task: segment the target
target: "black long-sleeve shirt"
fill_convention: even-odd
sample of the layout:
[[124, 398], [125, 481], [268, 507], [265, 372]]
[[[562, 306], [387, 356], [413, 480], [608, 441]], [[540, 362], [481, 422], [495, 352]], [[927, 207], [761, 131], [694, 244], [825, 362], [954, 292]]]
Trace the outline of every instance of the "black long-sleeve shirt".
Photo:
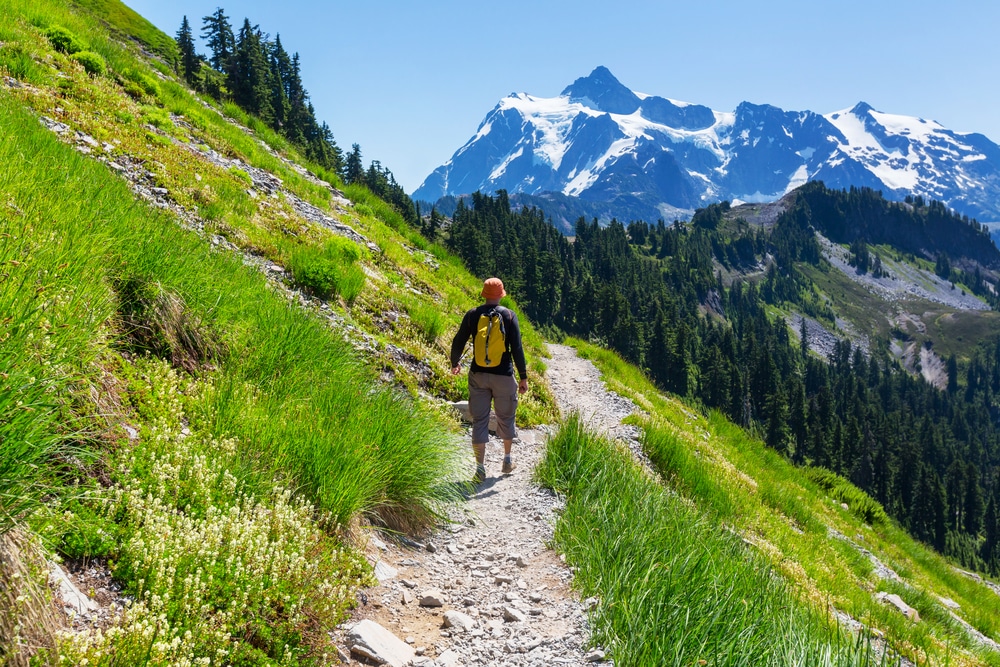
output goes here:
[[[509, 309], [501, 308], [501, 315], [504, 319], [504, 326], [507, 349], [504, 353], [498, 366], [490, 368], [479, 366], [475, 361], [473, 354], [470, 371], [513, 376], [515, 364], [520, 379], [527, 379], [526, 361], [523, 350], [520, 329], [516, 313]], [[461, 325], [452, 342], [450, 357], [452, 367], [458, 366], [467, 343], [475, 332], [481, 315], [488, 313], [497, 306], [486, 304], [468, 310], [463, 319]]]

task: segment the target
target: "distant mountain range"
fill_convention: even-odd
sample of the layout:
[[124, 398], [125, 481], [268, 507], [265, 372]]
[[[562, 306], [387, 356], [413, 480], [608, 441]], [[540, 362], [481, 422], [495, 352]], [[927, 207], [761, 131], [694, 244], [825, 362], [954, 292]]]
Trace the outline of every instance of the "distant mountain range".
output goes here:
[[576, 81], [555, 98], [541, 98], [518, 92], [502, 99], [481, 123], [476, 134], [412, 194], [415, 200], [435, 202], [444, 197], [506, 189], [516, 203], [539, 205], [556, 218], [583, 213], [606, 219], [671, 219], [688, 217], [695, 209], [717, 201], [770, 202], [808, 181], [821, 180], [830, 188], [870, 187], [895, 200], [912, 194], [940, 201], [957, 212], [987, 222], [1000, 220], [1000, 147], [981, 134], [954, 132], [931, 120], [883, 113], [862, 102], [847, 110], [824, 114], [807, 111], [786, 111], [773, 106], [743, 102], [732, 112], [719, 112], [704, 106], [633, 92], [601, 66]]

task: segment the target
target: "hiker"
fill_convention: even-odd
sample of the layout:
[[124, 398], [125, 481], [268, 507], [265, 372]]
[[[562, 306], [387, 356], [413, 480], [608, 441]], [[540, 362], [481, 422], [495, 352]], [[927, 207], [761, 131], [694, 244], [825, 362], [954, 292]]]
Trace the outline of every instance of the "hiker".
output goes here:
[[[481, 294], [485, 304], [469, 310], [465, 315], [452, 343], [450, 358], [453, 376], [461, 372], [460, 364], [467, 341], [473, 337], [473, 357], [468, 375], [469, 397], [469, 409], [473, 423], [472, 444], [477, 464], [474, 483], [485, 481], [485, 452], [489, 434], [488, 430], [491, 402], [497, 418], [497, 434], [503, 440], [504, 452], [502, 474], [510, 474], [516, 467], [511, 458], [512, 441], [516, 437], [515, 416], [519, 393], [524, 394], [528, 388], [526, 365], [517, 316], [513, 311], [499, 305], [500, 299], [506, 295], [502, 281], [496, 277], [485, 280]], [[515, 364], [520, 380], [518, 384], [514, 379]]]

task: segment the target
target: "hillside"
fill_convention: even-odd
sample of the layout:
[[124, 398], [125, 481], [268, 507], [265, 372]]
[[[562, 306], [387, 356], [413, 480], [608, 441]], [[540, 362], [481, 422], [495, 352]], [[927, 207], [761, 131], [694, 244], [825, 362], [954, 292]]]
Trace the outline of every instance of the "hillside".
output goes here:
[[[994, 399], [989, 350], [969, 358], [966, 403], [846, 347], [832, 362], [790, 345], [785, 316], [823, 303], [766, 274], [759, 286], [793, 298], [758, 302], [754, 286], [723, 285], [720, 268], [748, 270], [780, 248], [808, 272], [799, 228], [777, 215], [778, 238], [713, 236], [703, 229], [578, 225], [573, 247], [535, 210], [512, 214], [508, 201], [481, 196], [445, 230], [411, 227], [400, 210], [306, 158], [287, 139], [235, 104], [196, 96], [171, 66], [172, 41], [115, 0], [6, 0], [0, 7], [0, 406], [0, 663], [14, 665], [327, 665], [348, 660], [339, 626], [373, 612], [380, 554], [401, 553], [401, 568], [426, 558], [421, 584], [452, 587], [435, 568], [446, 560], [477, 596], [469, 608], [450, 591], [472, 620], [467, 636], [424, 607], [409, 608], [431, 645], [415, 664], [444, 665], [450, 645], [463, 649], [466, 664], [538, 664], [550, 658], [644, 664], [996, 664], [1000, 600], [979, 575], [965, 575], [906, 532], [932, 543], [938, 507], [898, 502], [896, 483], [867, 488], [885, 507], [844, 479], [807, 462], [855, 475], [869, 423], [893, 446], [891, 466], [909, 460], [918, 426], [946, 453], [969, 457], [968, 442], [981, 442], [983, 475], [994, 468], [995, 439], [977, 411]], [[468, 435], [447, 403], [466, 397], [465, 379], [448, 375], [446, 349], [465, 309], [476, 303], [484, 274], [501, 272], [523, 320], [532, 383], [518, 410], [520, 426], [541, 428], [516, 482], [472, 487]], [[804, 435], [763, 419], [783, 411], [781, 378], [818, 378], [855, 409], [836, 450], [813, 438], [835, 426], [809, 424]], [[997, 522], [981, 510], [976, 534], [964, 509], [946, 525], [955, 556], [987, 570], [979, 548]], [[575, 623], [571, 638], [524, 642], [547, 600]], [[574, 333], [603, 342], [645, 369], [580, 340], [571, 341], [603, 376], [559, 346], [550, 355], [541, 333]], [[891, 385], [905, 407], [934, 421], [914, 425], [890, 410], [865, 412]], [[411, 588], [400, 579], [379, 614], [408, 632], [392, 610]], [[919, 621], [880, 601], [879, 593], [897, 595], [919, 611]], [[514, 545], [528, 560], [523, 589], [511, 575]], [[542, 522], [531, 498], [545, 498], [548, 525], [518, 531], [524, 521]], [[962, 490], [997, 493], [962, 468]], [[942, 416], [947, 408], [966, 418], [966, 440]], [[590, 405], [614, 413], [608, 423], [586, 425]], [[501, 498], [484, 526], [467, 513]], [[933, 460], [913, 478], [930, 485], [941, 461]], [[478, 538], [502, 533], [479, 558]], [[49, 589], [63, 579], [78, 584], [77, 593]], [[735, 368], [761, 370], [735, 386]], [[640, 307], [656, 303], [656, 319], [640, 319]], [[518, 258], [500, 269], [485, 263], [490, 257]], [[729, 422], [746, 404], [754, 421]], [[487, 243], [505, 253], [469, 253]], [[489, 631], [490, 654], [476, 648]], [[584, 412], [562, 419], [556, 407]]]
[[[46, 613], [45, 587], [33, 589], [48, 557], [60, 556], [70, 570], [97, 571], [101, 589], [134, 601], [112, 631], [106, 618], [77, 620], [76, 630], [99, 625], [62, 641], [61, 654], [71, 665], [113, 651], [118, 662], [170, 664], [224, 650], [234, 664], [311, 660], [335, 651], [322, 628], [333, 627], [354, 602], [353, 590], [372, 575], [353, 545], [363, 523], [416, 530], [431, 524], [456, 492], [450, 483], [470, 477], [442, 399], [465, 397], [464, 381], [448, 378], [444, 336], [477, 299], [481, 283], [407, 227], [398, 213], [361, 187], [337, 190], [338, 178], [304, 160], [286, 141], [232, 104], [220, 106], [194, 96], [163, 61], [146, 54], [143, 42], [118, 41], [142, 23], [117, 2], [94, 3], [100, 17], [55, 1], [3, 3], [0, 30], [3, 258], [3, 403], [11, 416], [0, 427], [4, 580], [20, 575], [26, 588], [5, 587], [1, 630], [5, 661], [18, 665], [68, 621]], [[552, 420], [552, 398], [540, 381], [524, 401], [520, 417], [528, 423]], [[525, 325], [535, 376], [540, 376], [539, 338]], [[95, 57], [72, 57], [56, 47], [68, 40]], [[104, 62], [90, 74], [81, 62]], [[148, 627], [161, 639], [149, 649]]]

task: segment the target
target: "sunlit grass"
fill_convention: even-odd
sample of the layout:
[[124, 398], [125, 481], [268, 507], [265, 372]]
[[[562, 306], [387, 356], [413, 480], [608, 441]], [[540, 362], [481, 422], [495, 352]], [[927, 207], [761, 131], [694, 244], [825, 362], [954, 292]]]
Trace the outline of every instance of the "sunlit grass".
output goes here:
[[[643, 374], [614, 354], [579, 341], [571, 341], [583, 356], [595, 361], [609, 387], [636, 402], [646, 415], [631, 419], [644, 430], [643, 446], [668, 486], [748, 540], [792, 586], [797, 598], [824, 612], [831, 606], [886, 634], [892, 646], [918, 664], [999, 665], [1000, 655], [982, 647], [951, 619], [937, 597], [948, 597], [961, 605], [957, 613], [990, 638], [999, 636], [1000, 598], [987, 588], [957, 573], [947, 560], [913, 539], [886, 517], [879, 504], [845, 480], [796, 467], [716, 411], [707, 415], [657, 390]], [[860, 549], [867, 549], [915, 588], [898, 591], [903, 599], [928, 611], [917, 625], [873, 598], [873, 590], [898, 590], [875, 575], [873, 563]], [[851, 540], [853, 544], [831, 536], [831, 527]]]
[[541, 482], [567, 496], [567, 506], [556, 528], [555, 543], [575, 569], [574, 583], [584, 597], [594, 595], [599, 599], [593, 618], [595, 627], [594, 642], [607, 648], [618, 665], [875, 665], [867, 641], [838, 632], [835, 625], [795, 597], [767, 561], [742, 543], [738, 536], [719, 529], [718, 518], [702, 512], [662, 486], [633, 462], [629, 453], [584, 430], [578, 417], [572, 415], [548, 444], [545, 457], [537, 472]]

